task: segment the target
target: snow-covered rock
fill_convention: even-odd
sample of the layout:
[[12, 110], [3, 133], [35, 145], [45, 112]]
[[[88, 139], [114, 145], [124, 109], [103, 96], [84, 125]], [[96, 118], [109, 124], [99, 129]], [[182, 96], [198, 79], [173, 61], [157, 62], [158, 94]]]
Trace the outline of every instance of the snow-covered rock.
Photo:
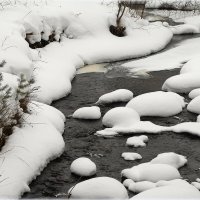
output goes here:
[[148, 141], [148, 137], [144, 135], [140, 135], [142, 136], [134, 136], [127, 139], [126, 144], [127, 146], [142, 147], [146, 146], [146, 142]]
[[195, 98], [188, 104], [187, 109], [188, 111], [198, 114], [200, 114], [200, 96], [198, 96]]
[[126, 106], [126, 107], [134, 109], [141, 116], [155, 116], [166, 117], [175, 115], [181, 112], [183, 107], [185, 106], [184, 100], [181, 96], [177, 94], [172, 92], [167, 92], [158, 91], [154, 92], [146, 93], [133, 98]]
[[169, 153], [162, 153], [157, 155], [157, 157], [151, 160], [150, 163], [155, 164], [168, 164], [178, 169], [179, 168], [183, 166], [187, 163], [187, 161], [186, 157], [172, 152], [167, 152]]
[[186, 182], [183, 182], [183, 183], [168, 185], [160, 187], [157, 187], [140, 193], [131, 198], [131, 200], [138, 199], [177, 199], [199, 199], [200, 197], [200, 193], [195, 187], [190, 184]]
[[162, 89], [166, 91], [170, 91], [180, 93], [188, 93], [192, 91], [192, 90], [200, 87], [200, 83], [199, 74], [193, 73], [184, 73], [186, 74], [182, 74], [174, 76], [173, 76], [167, 79], [164, 83], [162, 87]]
[[104, 126], [109, 127], [121, 126], [124, 127], [128, 126], [140, 121], [140, 117], [137, 112], [130, 108], [124, 107], [117, 107], [108, 111], [103, 117], [102, 122]]
[[131, 168], [122, 170], [121, 175], [124, 177], [131, 179], [136, 182], [145, 181], [157, 182], [161, 180], [171, 180], [181, 178], [181, 177], [177, 169], [167, 164], [158, 164], [144, 163], [139, 165], [138, 165]]
[[200, 122], [200, 114], [197, 118], [197, 122]]
[[71, 174], [72, 173], [73, 173], [77, 175], [82, 176], [88, 177], [92, 176], [96, 174], [96, 164], [93, 162], [88, 158], [84, 157], [81, 157], [73, 161], [70, 167]]
[[118, 89], [114, 91], [103, 95], [100, 97], [96, 103], [99, 104], [105, 104], [117, 102], [126, 102], [130, 101], [133, 97], [133, 93], [129, 90], [125, 89]]
[[199, 56], [197, 56], [187, 62], [182, 68], [179, 75], [173, 76], [167, 79], [164, 83], [162, 87], [163, 90], [176, 92], [181, 93], [188, 93], [195, 89], [200, 88], [200, 81], [199, 77], [200, 73], [200, 66], [199, 62], [200, 62]]
[[128, 195], [127, 191], [123, 185], [118, 180], [108, 177], [96, 177], [98, 178], [94, 178], [78, 183], [71, 191], [71, 189], [67, 192], [71, 194], [70, 198], [73, 199], [128, 199]]
[[93, 107], [84, 107], [80, 108], [73, 113], [73, 118], [82, 119], [99, 119], [101, 117], [101, 113], [100, 108], [96, 106], [91, 106]]
[[200, 88], [197, 88], [193, 90], [189, 93], [189, 98], [193, 99], [200, 95]]
[[121, 156], [125, 159], [124, 160], [132, 161], [140, 159], [142, 159], [142, 156], [140, 154], [132, 152], [124, 152], [124, 154], [123, 152]]
[[134, 193], [138, 193], [151, 189], [156, 187], [156, 184], [152, 182], [148, 181], [143, 181], [139, 182], [134, 182], [129, 185], [128, 190], [134, 192]]

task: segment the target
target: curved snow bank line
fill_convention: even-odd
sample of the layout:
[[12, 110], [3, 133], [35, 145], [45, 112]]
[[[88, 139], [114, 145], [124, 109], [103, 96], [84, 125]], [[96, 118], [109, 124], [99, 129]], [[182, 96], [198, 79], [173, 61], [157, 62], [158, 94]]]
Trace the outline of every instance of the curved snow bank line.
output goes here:
[[[169, 28], [163, 26], [162, 23], [150, 23], [144, 20], [139, 20], [124, 18], [123, 22], [127, 29], [127, 36], [120, 38], [113, 35], [109, 32], [109, 25], [115, 23], [114, 14], [110, 14], [110, 9], [95, 2], [91, 7], [96, 11], [89, 11], [86, 5], [82, 4], [83, 8], [76, 8], [68, 7], [68, 3], [64, 3], [61, 7], [53, 6], [46, 6], [45, 9], [39, 8], [11, 8], [6, 10], [0, 14], [1, 19], [6, 19], [5, 22], [0, 21], [0, 25], [4, 28], [0, 36], [0, 40], [5, 46], [2, 50], [0, 61], [6, 60], [5, 66], [1, 67], [0, 71], [16, 74], [23, 72], [29, 77], [33, 74], [33, 68], [36, 68], [33, 75], [36, 79], [36, 85], [40, 86], [40, 90], [37, 101], [44, 102], [49, 104], [54, 100], [58, 99], [67, 95], [71, 90], [71, 81], [75, 75], [76, 69], [88, 64], [107, 62], [144, 56], [154, 53], [162, 49], [169, 43], [172, 38], [173, 34]], [[40, 42], [42, 39], [47, 40], [52, 37], [61, 43], [54, 42], [41, 49], [33, 50], [28, 47], [28, 43], [25, 41], [25, 37], [31, 43]]]
[[[30, 105], [31, 115], [24, 115], [24, 125], [21, 127], [15, 127], [12, 135], [8, 138], [7, 142], [3, 148], [1, 152], [0, 163], [1, 161], [1, 171], [0, 198], [11, 198], [15, 199], [20, 197], [23, 193], [29, 191], [30, 189], [28, 185], [32, 180], [36, 178], [47, 164], [49, 161], [62, 154], [65, 145], [62, 137], [62, 133], [64, 130], [64, 124], [65, 118], [61, 112], [52, 107], [36, 102], [32, 102], [31, 107]], [[16, 168], [13, 171], [13, 165]]]
[[131, 72], [135, 72], [145, 70], [146, 72], [153, 71], [167, 70], [170, 69], [179, 68], [183, 66], [183, 63], [187, 62], [187, 61], [192, 59], [195, 57], [199, 57], [200, 45], [200, 38], [193, 38], [195, 39], [190, 39], [185, 41], [181, 43], [176, 47], [164, 52], [144, 58], [135, 61], [131, 61], [124, 64], [121, 66], [128, 68]]

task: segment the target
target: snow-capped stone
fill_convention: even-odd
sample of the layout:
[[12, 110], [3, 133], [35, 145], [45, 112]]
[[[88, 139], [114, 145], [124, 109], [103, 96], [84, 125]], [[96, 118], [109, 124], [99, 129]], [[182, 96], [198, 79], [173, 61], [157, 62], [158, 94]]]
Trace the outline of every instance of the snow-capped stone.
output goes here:
[[123, 183], [123, 184], [127, 189], [132, 183], [136, 183], [131, 179], [125, 179]]
[[99, 119], [101, 116], [100, 108], [96, 106], [93, 106], [89, 107], [83, 107], [76, 110], [73, 114], [73, 118], [82, 119]]
[[150, 163], [155, 164], [168, 164], [178, 169], [179, 168], [183, 166], [187, 163], [187, 160], [185, 156], [180, 155], [173, 152], [170, 152], [166, 153], [162, 153], [157, 155], [157, 157], [151, 160]]
[[129, 185], [128, 190], [134, 192], [134, 193], [138, 193], [151, 189], [156, 187], [156, 184], [152, 182], [148, 181], [143, 181], [139, 182], [134, 182]]
[[125, 159], [124, 160], [132, 161], [131, 160], [133, 161], [138, 159], [142, 159], [142, 156], [140, 154], [132, 152], [124, 152], [124, 154], [123, 152], [121, 156]]
[[118, 180], [108, 177], [96, 177], [98, 178], [93, 178], [79, 183], [74, 187], [67, 192], [71, 194], [70, 198], [73, 199], [128, 199], [128, 194], [126, 189]]
[[77, 175], [82, 176], [88, 177], [92, 176], [96, 174], [96, 164], [93, 162], [88, 158], [84, 157], [81, 157], [73, 161], [70, 167], [71, 174], [72, 173], [73, 173]]
[[156, 91], [156, 92], [145, 93], [134, 98], [126, 105], [126, 107], [134, 109], [141, 116], [155, 116], [166, 117], [175, 115], [181, 112], [183, 107], [185, 106], [184, 99], [179, 95], [175, 93], [171, 92]]
[[188, 111], [198, 114], [200, 114], [200, 96], [198, 96], [195, 98], [188, 104], [187, 109]]
[[133, 97], [133, 93], [129, 90], [125, 89], [118, 89], [114, 91], [103, 95], [98, 99], [97, 104], [105, 104], [117, 102], [126, 102], [130, 101]]
[[159, 187], [158, 187], [142, 192], [137, 195], [136, 195], [130, 200], [145, 199], [199, 199], [200, 197], [200, 192], [193, 186], [185, 181], [181, 182], [183, 183], [171, 184], [165, 186]]
[[145, 163], [138, 165], [131, 168], [122, 170], [121, 175], [124, 177], [131, 179], [136, 182], [145, 181], [157, 182], [160, 180], [170, 180], [177, 179], [181, 178], [180, 174], [176, 168], [166, 164], [158, 164]]
[[102, 120], [103, 125], [107, 127], [113, 127], [117, 126], [124, 127], [130, 126], [129, 125], [140, 121], [140, 118], [137, 112], [130, 108], [124, 107], [117, 107], [108, 111], [104, 116]]
[[179, 75], [173, 76], [167, 79], [164, 83], [162, 87], [162, 90], [166, 91], [170, 91], [180, 93], [188, 93], [192, 91], [193, 89], [200, 88], [200, 83], [199, 74], [195, 73], [184, 73]]
[[140, 136], [134, 136], [127, 139], [126, 144], [127, 146], [142, 147], [146, 146], [146, 142], [148, 141], [148, 137], [146, 135], [142, 135]]
[[189, 94], [189, 98], [193, 99], [200, 95], [200, 88], [195, 88], [197, 89], [193, 89]]
[[197, 118], [197, 122], [200, 122], [200, 114]]

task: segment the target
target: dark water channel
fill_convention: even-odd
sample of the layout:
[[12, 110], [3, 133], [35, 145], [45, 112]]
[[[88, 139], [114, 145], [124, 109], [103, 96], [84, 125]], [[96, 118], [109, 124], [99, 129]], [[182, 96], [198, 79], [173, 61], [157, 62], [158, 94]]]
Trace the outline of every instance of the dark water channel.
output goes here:
[[[23, 198], [55, 198], [58, 193], [67, 193], [68, 189], [79, 181], [79, 178], [71, 174], [69, 169], [72, 161], [77, 158], [83, 156], [88, 157], [97, 164], [97, 176], [108, 176], [121, 180], [120, 174], [121, 170], [143, 162], [148, 161], [160, 153], [173, 151], [174, 152], [187, 156], [188, 160], [188, 165], [180, 169], [180, 172], [183, 178], [193, 181], [198, 177], [200, 177], [200, 172], [198, 169], [200, 166], [200, 158], [199, 154], [200, 150], [200, 138], [186, 133], [178, 134], [167, 132], [157, 135], [149, 135], [149, 141], [147, 147], [143, 148], [133, 148], [125, 146], [126, 139], [130, 136], [124, 136], [107, 139], [102, 138], [92, 135], [98, 130], [103, 128], [100, 120], [91, 121], [83, 120], [78, 120], [67, 117], [73, 113], [76, 109], [80, 107], [93, 105], [102, 94], [121, 88], [129, 89], [134, 92], [134, 95], [138, 95], [142, 93], [160, 90], [163, 83], [168, 77], [179, 73], [178, 69], [170, 71], [164, 71], [151, 73], [151, 78], [147, 79], [138, 79], [130, 77], [121, 77], [107, 78], [104, 73], [90, 73], [77, 75], [73, 82], [73, 86], [72, 93], [68, 96], [53, 103], [52, 105], [64, 113], [67, 118], [65, 127], [65, 131], [63, 136], [66, 144], [65, 150], [62, 156], [51, 162], [30, 186], [31, 192], [24, 194]], [[143, 118], [143, 120], [151, 120], [157, 124], [166, 125], [171, 125], [179, 123], [177, 118], [171, 117], [169, 118]], [[130, 151], [141, 153], [143, 159], [139, 161], [126, 161], [121, 158], [121, 153]], [[185, 111], [178, 115], [184, 121], [196, 121], [196, 116]], [[123, 104], [112, 104], [108, 106], [101, 106], [102, 116], [107, 111], [113, 107], [125, 105]], [[102, 158], [99, 154], [103, 154]]]

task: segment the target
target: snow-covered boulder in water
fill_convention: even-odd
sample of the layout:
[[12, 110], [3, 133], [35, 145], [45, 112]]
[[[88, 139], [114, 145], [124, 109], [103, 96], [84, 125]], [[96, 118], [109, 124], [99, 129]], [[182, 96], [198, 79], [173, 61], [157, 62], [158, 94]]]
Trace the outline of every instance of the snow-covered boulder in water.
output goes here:
[[117, 102], [126, 102], [130, 101], [133, 97], [133, 93], [129, 90], [125, 89], [118, 89], [114, 91], [103, 95], [100, 97], [96, 103], [99, 104], [107, 104]]
[[71, 194], [70, 199], [128, 199], [128, 195], [127, 191], [123, 185], [118, 180], [108, 177], [96, 177], [98, 178], [93, 178], [79, 183], [72, 189], [71, 189], [67, 192]]
[[141, 116], [152, 116], [167, 117], [175, 115], [181, 112], [183, 107], [185, 106], [184, 99], [179, 95], [175, 93], [171, 92], [156, 91], [156, 92], [145, 93], [134, 98], [126, 105], [126, 107], [134, 109]]
[[149, 141], [148, 140], [148, 137], [146, 135], [143, 135], [139, 136], [134, 136], [127, 139], [126, 144], [127, 146], [142, 147], [146, 146], [145, 142]]
[[183, 166], [187, 163], [187, 161], [186, 157], [172, 152], [167, 152], [169, 153], [164, 153], [158, 154], [158, 156], [150, 161], [150, 163], [155, 164], [168, 164], [178, 169], [179, 168]]
[[144, 163], [139, 165], [138, 165], [131, 168], [122, 170], [121, 175], [124, 177], [131, 179], [136, 182], [145, 181], [157, 182], [161, 180], [170, 180], [177, 179], [181, 178], [181, 177], [177, 169], [176, 168], [166, 164], [158, 164]]
[[139, 182], [134, 182], [129, 185], [128, 190], [134, 192], [134, 193], [138, 193], [151, 189], [156, 187], [156, 183], [155, 183], [148, 181], [143, 181]]
[[124, 154], [123, 152], [121, 156], [125, 159], [124, 160], [132, 161], [140, 159], [142, 159], [142, 156], [140, 154], [132, 152], [124, 152]]
[[167, 79], [164, 83], [162, 87], [162, 90], [166, 91], [170, 91], [180, 93], [188, 93], [192, 91], [192, 90], [200, 87], [200, 77], [199, 79], [200, 74], [192, 73], [184, 73], [186, 74], [182, 74], [174, 76], [173, 76]]
[[195, 97], [200, 96], [200, 88], [197, 88], [193, 90], [189, 93], [189, 98], [192, 99], [197, 98]]
[[193, 186], [185, 181], [184, 183], [180, 183], [167, 185], [166, 186], [158, 187], [142, 192], [139, 194], [131, 198], [131, 200], [144, 199], [199, 199], [200, 197], [200, 192]]
[[101, 116], [100, 108], [96, 106], [91, 106], [93, 107], [83, 107], [76, 110], [73, 114], [73, 118], [82, 119], [99, 119]]
[[130, 108], [124, 107], [117, 107], [108, 111], [104, 116], [102, 120], [103, 125], [107, 127], [117, 127], [115, 126], [122, 127], [126, 127], [134, 124], [135, 123], [140, 121], [140, 118], [137, 112]]
[[198, 96], [195, 98], [188, 104], [187, 109], [188, 111], [198, 114], [200, 114], [200, 96]]
[[73, 161], [70, 167], [70, 171], [75, 174], [81, 176], [89, 177], [95, 175], [96, 173], [96, 167], [95, 163], [90, 160], [91, 159], [84, 157], [80, 157], [82, 158], [79, 158]]

